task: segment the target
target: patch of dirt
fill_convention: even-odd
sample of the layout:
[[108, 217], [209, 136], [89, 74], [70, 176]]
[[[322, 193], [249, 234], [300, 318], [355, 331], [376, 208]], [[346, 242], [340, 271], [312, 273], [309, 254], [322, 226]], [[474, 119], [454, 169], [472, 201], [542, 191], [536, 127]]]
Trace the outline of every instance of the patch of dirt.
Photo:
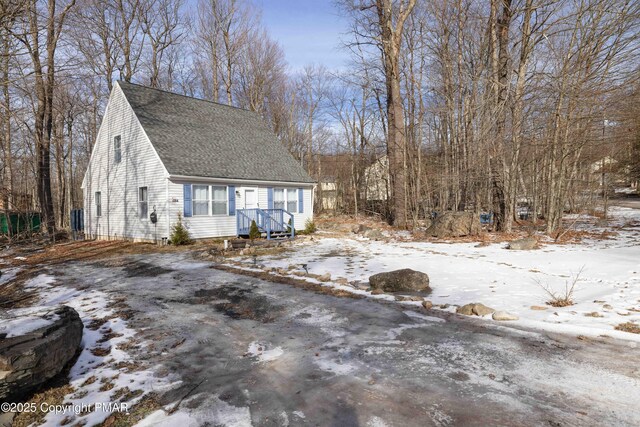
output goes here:
[[311, 283], [301, 279], [297, 279], [289, 276], [274, 275], [263, 271], [251, 271], [224, 265], [214, 265], [209, 268], [211, 268], [242, 275], [253, 277], [272, 282], [290, 285], [299, 288], [308, 290], [320, 294], [331, 295], [341, 297], [346, 297], [356, 299], [366, 298], [362, 295], [356, 294], [328, 286], [324, 286], [315, 283]]
[[213, 305], [215, 309], [234, 319], [251, 319], [266, 323], [276, 320], [284, 311], [284, 307], [273, 304], [265, 296], [254, 294], [251, 289], [243, 288], [231, 285], [225, 285], [211, 289], [201, 289], [195, 292], [195, 296], [198, 302], [204, 303], [214, 300]]
[[125, 273], [130, 277], [156, 277], [162, 274], [173, 272], [174, 270], [169, 269], [144, 262], [140, 261], [131, 262], [126, 265], [124, 269]]

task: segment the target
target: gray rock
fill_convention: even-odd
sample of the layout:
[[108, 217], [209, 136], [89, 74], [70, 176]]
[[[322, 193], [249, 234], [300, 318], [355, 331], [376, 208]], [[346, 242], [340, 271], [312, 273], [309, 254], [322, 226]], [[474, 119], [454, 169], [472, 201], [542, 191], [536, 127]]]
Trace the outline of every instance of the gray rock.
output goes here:
[[371, 229], [367, 226], [363, 224], [359, 224], [353, 228], [352, 231], [353, 233], [357, 234], [361, 234]]
[[0, 400], [18, 399], [41, 385], [61, 372], [65, 366], [75, 355], [82, 340], [83, 324], [78, 314], [72, 307], [62, 306], [54, 312], [58, 318], [50, 324], [21, 336], [6, 338], [0, 341]]
[[402, 269], [389, 272], [380, 273], [370, 276], [369, 281], [371, 288], [375, 289], [379, 289], [385, 292], [408, 291], [430, 291], [429, 282], [429, 276], [425, 273], [420, 272], [410, 269]]
[[323, 282], [327, 282], [331, 281], [331, 275], [330, 273], [326, 273], [324, 274], [319, 276], [318, 279], [319, 281]]
[[440, 238], [457, 237], [472, 235], [479, 235], [481, 232], [481, 227], [479, 219], [473, 212], [446, 212], [441, 214], [437, 217], [426, 231], [426, 235]]
[[371, 229], [364, 232], [363, 236], [372, 240], [380, 240], [384, 238], [384, 237], [383, 233], [379, 230], [375, 229]]
[[513, 314], [503, 311], [495, 311], [492, 316], [493, 320], [500, 321], [512, 321], [517, 320], [520, 318], [519, 317]]
[[471, 303], [457, 308], [456, 313], [465, 315], [470, 316], [474, 315], [477, 316], [482, 316], [490, 314], [496, 311], [495, 310], [480, 303]]
[[512, 250], [531, 250], [536, 248], [537, 244], [536, 238], [528, 237], [521, 239], [515, 240], [509, 243], [508, 248]]
[[422, 305], [424, 308], [428, 310], [432, 308], [433, 307], [433, 303], [429, 300], [424, 300], [422, 303]]

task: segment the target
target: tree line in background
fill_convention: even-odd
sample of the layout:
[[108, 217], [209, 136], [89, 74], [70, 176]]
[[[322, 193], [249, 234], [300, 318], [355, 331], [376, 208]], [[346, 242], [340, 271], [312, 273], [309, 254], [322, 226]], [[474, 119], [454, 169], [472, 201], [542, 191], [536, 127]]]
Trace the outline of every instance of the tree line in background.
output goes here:
[[283, 143], [318, 182], [316, 209], [323, 210], [323, 200], [332, 192], [334, 210], [347, 213], [378, 212], [400, 227], [410, 227], [432, 211], [465, 210], [493, 212], [495, 229], [510, 231], [521, 204], [545, 221], [548, 233], [559, 229], [563, 211], [580, 207], [598, 191], [606, 191], [605, 174], [615, 172], [636, 183], [640, 175], [640, 94], [638, 59], [640, 3], [621, 0], [441, 0], [429, 2], [410, 0], [338, 0], [335, 13], [347, 14], [351, 30], [343, 38], [352, 60], [343, 70], [329, 70], [313, 63], [301, 70], [289, 70], [282, 49], [268, 34], [253, 3], [237, 0], [4, 0], [0, 6], [0, 203], [5, 210], [39, 210], [49, 232], [68, 226], [70, 208], [82, 207], [81, 183], [112, 85], [119, 79], [249, 109], [263, 116]]

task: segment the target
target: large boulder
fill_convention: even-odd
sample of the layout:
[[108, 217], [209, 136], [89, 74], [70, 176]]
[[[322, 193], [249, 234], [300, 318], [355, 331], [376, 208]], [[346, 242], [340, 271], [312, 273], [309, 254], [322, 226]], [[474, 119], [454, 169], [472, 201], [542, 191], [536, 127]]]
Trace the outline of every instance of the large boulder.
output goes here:
[[384, 238], [384, 234], [379, 230], [375, 229], [370, 229], [366, 231], [365, 231], [363, 235], [366, 238], [368, 238], [372, 240], [380, 240]]
[[433, 221], [431, 225], [426, 231], [426, 235], [440, 238], [458, 237], [479, 235], [481, 232], [481, 227], [478, 216], [471, 212], [446, 212], [441, 214]]
[[369, 281], [370, 287], [375, 290], [381, 290], [385, 292], [410, 291], [430, 291], [429, 282], [429, 276], [425, 273], [409, 269], [402, 269], [389, 272], [380, 273], [370, 276]]
[[531, 250], [536, 248], [537, 244], [537, 240], [531, 236], [526, 238], [520, 239], [512, 241], [508, 244], [508, 249], [515, 250]]
[[371, 229], [367, 226], [363, 224], [358, 224], [358, 225], [352, 228], [352, 232], [356, 234], [361, 234]]
[[[17, 399], [35, 389], [61, 372], [77, 352], [82, 339], [83, 324], [78, 314], [72, 307], [62, 306], [51, 313], [25, 316], [24, 323], [19, 317], [12, 319], [12, 329], [0, 335], [0, 401]], [[29, 326], [34, 324], [37, 328], [33, 329]]]

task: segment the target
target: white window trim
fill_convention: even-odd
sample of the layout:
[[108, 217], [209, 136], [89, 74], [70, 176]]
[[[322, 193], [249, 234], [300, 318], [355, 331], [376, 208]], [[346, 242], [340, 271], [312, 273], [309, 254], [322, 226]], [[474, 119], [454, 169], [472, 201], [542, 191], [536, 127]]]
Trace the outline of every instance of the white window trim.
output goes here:
[[[216, 217], [220, 217], [229, 216], [229, 190], [228, 186], [224, 185], [211, 185], [210, 188], [210, 210], [211, 216]], [[213, 196], [213, 187], [225, 188], [225, 213], [221, 214], [213, 214], [213, 205], [214, 201]]]
[[[224, 217], [229, 216], [229, 188], [227, 185], [205, 184], [192, 184], [192, 217]], [[208, 210], [207, 214], [196, 214], [195, 205], [196, 201], [202, 202], [204, 200], [196, 199], [195, 196], [195, 186], [208, 187], [207, 204]], [[214, 198], [213, 191], [214, 187], [223, 188], [225, 189], [225, 213], [213, 214]]]
[[[210, 185], [204, 184], [193, 184], [192, 187], [192, 217], [202, 217], [211, 216], [212, 211], [211, 200], [212, 197]], [[196, 199], [195, 196], [196, 192], [195, 187], [207, 187], [207, 214], [196, 214], [196, 202], [202, 202], [205, 200], [200, 199]]]
[[[149, 187], [147, 186], [139, 186], [138, 189], [138, 198], [137, 196], [138, 202], [138, 218], [141, 220], [149, 221]], [[143, 217], [141, 216], [140, 205], [142, 202], [140, 199], [140, 191], [142, 188], [146, 188], [146, 194], [147, 198], [145, 202], [146, 202], [147, 206], [147, 214]]]
[[[274, 198], [273, 203], [274, 209], [278, 209], [274, 207], [276, 202], [275, 197], [275, 192], [278, 190], [283, 190], [284, 196], [284, 210], [293, 214], [297, 214], [299, 210], [299, 196], [297, 188], [285, 187], [278, 187], [274, 189]], [[289, 211], [287, 208], [290, 201], [288, 198], [288, 194], [289, 190], [293, 190], [294, 194], [295, 210]]]

